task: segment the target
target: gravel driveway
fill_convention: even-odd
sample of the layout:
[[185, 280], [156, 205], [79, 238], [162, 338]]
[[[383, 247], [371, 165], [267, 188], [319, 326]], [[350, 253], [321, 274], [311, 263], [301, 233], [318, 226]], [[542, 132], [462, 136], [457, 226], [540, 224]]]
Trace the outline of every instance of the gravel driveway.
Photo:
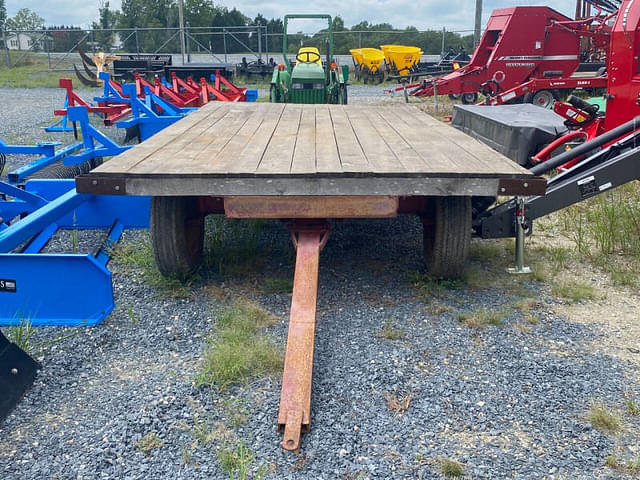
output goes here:
[[[593, 345], [606, 345], [610, 334], [600, 323], [572, 322], [556, 312], [560, 301], [549, 294], [549, 287], [532, 280], [487, 278], [481, 285], [465, 283], [435, 286], [421, 280], [421, 223], [415, 218], [335, 222], [330, 240], [321, 254], [311, 433], [304, 435], [300, 454], [282, 451], [276, 424], [281, 379], [258, 378], [224, 391], [195, 385], [206, 340], [224, 304], [246, 296], [280, 319], [265, 334], [285, 348], [290, 293], [265, 294], [262, 286], [268, 278], [291, 278], [295, 261], [287, 229], [280, 222], [267, 222], [260, 232], [255, 265], [235, 281], [207, 271], [189, 289], [188, 298], [173, 298], [146, 282], [143, 270], [119, 261], [111, 264], [118, 308], [102, 325], [92, 328], [67, 329], [50, 327], [38, 329], [31, 342], [43, 366], [32, 389], [0, 428], [0, 479], [221, 479], [225, 478], [334, 479], [442, 478], [445, 458], [463, 464], [466, 479], [605, 479], [630, 478], [631, 473], [604, 465], [611, 454], [640, 458], [639, 419], [623, 412], [625, 398], [640, 398], [639, 355], [626, 361]], [[40, 130], [63, 99], [60, 90], [0, 90], [0, 138], [14, 142], [42, 140]], [[595, 402], [620, 411], [624, 428], [616, 434], [595, 430], [586, 415]], [[219, 452], [228, 445], [246, 453], [246, 469], [230, 474]], [[480, 311], [505, 312], [498, 323], [481, 328], [468, 327], [463, 319]], [[491, 270], [491, 260], [482, 259], [487, 244], [474, 243], [473, 269], [480, 272]], [[378, 96], [378, 87], [358, 87], [351, 92], [351, 101], [373, 102]], [[148, 243], [147, 232], [126, 232], [123, 245]], [[50, 249], [69, 251], [71, 238], [62, 232]], [[91, 250], [91, 234], [80, 237], [80, 249]], [[534, 298], [530, 311], [515, 307], [524, 298]], [[397, 335], [384, 335], [385, 326], [392, 326]], [[150, 449], [143, 443], [153, 437]]]

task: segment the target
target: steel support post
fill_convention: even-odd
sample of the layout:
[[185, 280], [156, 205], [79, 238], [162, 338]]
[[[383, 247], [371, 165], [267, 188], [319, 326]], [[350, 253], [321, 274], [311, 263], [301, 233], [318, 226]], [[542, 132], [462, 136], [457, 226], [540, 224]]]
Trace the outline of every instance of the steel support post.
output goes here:
[[526, 219], [525, 212], [525, 201], [524, 197], [517, 197], [516, 200], [517, 205], [516, 218], [516, 234], [515, 257], [516, 267], [508, 268], [507, 271], [512, 274], [526, 274], [531, 273], [530, 267], [524, 266], [524, 254], [525, 232]]
[[297, 251], [290, 319], [278, 419], [279, 431], [284, 434], [282, 445], [285, 450], [295, 451], [299, 449], [301, 433], [309, 432], [311, 423], [310, 418], [312, 378], [319, 259], [320, 252], [328, 239], [329, 227], [325, 222], [296, 222], [290, 226], [293, 242]]

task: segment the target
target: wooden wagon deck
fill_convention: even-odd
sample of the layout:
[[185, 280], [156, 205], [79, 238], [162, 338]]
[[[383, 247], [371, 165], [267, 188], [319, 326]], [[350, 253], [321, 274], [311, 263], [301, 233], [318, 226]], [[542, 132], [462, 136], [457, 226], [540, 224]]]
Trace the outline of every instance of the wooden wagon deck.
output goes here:
[[434, 119], [414, 106], [404, 105], [376, 106], [302, 105], [288, 104], [212, 102], [132, 149], [108, 161], [91, 173], [77, 178], [77, 191], [87, 193], [169, 196], [176, 195], [210, 195], [214, 196], [247, 195], [395, 195], [399, 196], [529, 194], [541, 193], [545, 182], [478, 141]]

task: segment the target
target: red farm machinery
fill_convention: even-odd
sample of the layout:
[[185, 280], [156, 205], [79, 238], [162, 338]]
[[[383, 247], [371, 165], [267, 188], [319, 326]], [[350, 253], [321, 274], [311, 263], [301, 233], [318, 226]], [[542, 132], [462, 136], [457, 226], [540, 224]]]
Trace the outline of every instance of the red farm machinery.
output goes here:
[[[640, 178], [640, 43], [640, 5], [634, 0], [622, 0], [617, 10], [611, 8], [608, 16], [613, 20], [609, 32], [609, 44], [606, 53], [606, 90], [603, 109], [582, 98], [570, 96], [567, 102], [554, 102], [554, 112], [544, 111], [564, 121], [565, 129], [543, 148], [529, 158], [530, 172], [540, 175], [558, 168], [561, 172], [547, 181], [546, 195], [514, 198], [477, 215], [474, 221], [474, 233], [483, 238], [516, 237], [516, 271], [524, 272], [523, 262], [524, 236], [531, 233], [534, 220], [541, 217]], [[455, 107], [454, 122], [463, 130], [480, 139], [483, 135], [468, 128], [472, 122], [479, 126], [477, 130], [505, 133], [523, 129], [529, 131], [518, 138], [525, 143], [536, 121], [529, 122], [523, 110], [529, 105], [501, 105], [493, 107], [463, 105]], [[498, 125], [496, 119], [509, 115], [520, 120]], [[510, 135], [509, 133], [493, 144], [505, 148], [499, 143]], [[465, 111], [473, 120], [464, 120]], [[455, 119], [459, 110], [462, 121]], [[498, 133], [492, 139], [501, 137]], [[603, 6], [601, 1], [595, 6]]]
[[[491, 98], [491, 104], [526, 102], [548, 107], [561, 96], [562, 90], [605, 88], [607, 80], [597, 68], [598, 53], [607, 48], [610, 30], [607, 23], [613, 14], [602, 14], [599, 8], [594, 15], [575, 21], [546, 6], [521, 6], [494, 10], [488, 22], [487, 27], [471, 60], [467, 65], [439, 78], [425, 79], [420, 83], [399, 87], [396, 91], [405, 90], [411, 95], [421, 97], [440, 95], [460, 96], [464, 104], [477, 103], [479, 93]], [[591, 72], [579, 72], [581, 65], [581, 43], [586, 43], [591, 54], [582, 56], [591, 61]], [[582, 65], [588, 71], [590, 65]]]

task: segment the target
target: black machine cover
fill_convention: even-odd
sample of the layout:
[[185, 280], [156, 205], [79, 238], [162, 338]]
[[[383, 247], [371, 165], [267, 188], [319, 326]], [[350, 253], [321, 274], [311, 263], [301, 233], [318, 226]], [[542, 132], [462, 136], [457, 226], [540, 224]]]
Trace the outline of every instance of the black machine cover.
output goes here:
[[455, 105], [453, 114], [452, 123], [454, 127], [483, 142], [521, 165], [526, 165], [531, 157], [549, 143], [568, 130], [562, 117], [551, 110], [529, 104], [518, 104], [514, 105], [487, 106], [469, 105]]

